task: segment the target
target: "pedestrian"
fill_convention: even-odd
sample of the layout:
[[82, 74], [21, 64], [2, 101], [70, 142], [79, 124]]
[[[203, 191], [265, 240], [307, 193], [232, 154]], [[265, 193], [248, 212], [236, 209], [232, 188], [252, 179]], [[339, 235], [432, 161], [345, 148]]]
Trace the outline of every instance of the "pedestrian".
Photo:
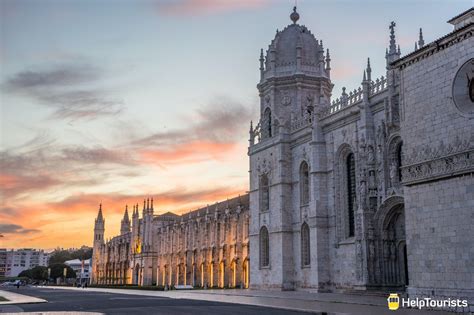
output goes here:
[[19, 280], [16, 284], [17, 289], [19, 289], [20, 285], [20, 284]]

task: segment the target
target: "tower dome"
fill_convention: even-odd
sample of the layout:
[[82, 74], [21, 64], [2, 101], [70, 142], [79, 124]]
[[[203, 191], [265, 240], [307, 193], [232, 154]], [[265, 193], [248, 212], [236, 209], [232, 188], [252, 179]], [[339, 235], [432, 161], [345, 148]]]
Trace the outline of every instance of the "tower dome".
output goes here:
[[299, 16], [295, 6], [293, 13], [289, 16], [293, 23], [285, 27], [283, 31], [278, 31], [275, 37], [270, 44], [266, 54], [264, 74], [264, 78], [284, 76], [300, 73], [315, 76], [324, 76], [324, 50], [322, 46], [322, 42], [318, 42], [316, 38], [306, 26], [298, 24]]

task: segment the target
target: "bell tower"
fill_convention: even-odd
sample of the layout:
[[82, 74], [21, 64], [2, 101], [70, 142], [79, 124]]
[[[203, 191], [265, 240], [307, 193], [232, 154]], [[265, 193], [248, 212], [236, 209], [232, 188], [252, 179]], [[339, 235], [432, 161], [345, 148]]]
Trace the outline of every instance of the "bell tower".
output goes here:
[[[290, 16], [291, 23], [281, 31], [277, 31], [266, 52], [260, 50], [260, 81], [257, 86], [260, 99], [260, 118], [257, 124], [251, 124], [249, 135], [250, 181], [250, 241], [252, 261], [251, 266], [251, 286], [258, 288], [278, 288], [284, 290], [294, 290], [298, 275], [295, 266], [301, 265], [299, 251], [300, 231], [294, 227], [309, 226], [311, 235], [324, 232], [324, 228], [316, 231], [316, 217], [325, 213], [316, 213], [317, 202], [319, 211], [327, 211], [325, 185], [326, 181], [325, 144], [321, 126], [318, 121], [318, 112], [328, 108], [333, 86], [330, 77], [331, 70], [329, 49], [324, 49], [322, 40], [318, 40], [307, 27], [298, 23], [300, 16], [295, 6]], [[319, 288], [319, 282], [324, 282], [325, 267], [319, 266], [316, 255], [317, 251], [325, 251], [327, 246], [313, 242], [311, 250], [313, 254], [311, 274], [312, 287]], [[299, 189], [303, 187], [311, 187], [307, 194]], [[305, 179], [301, 182], [300, 173], [305, 174]], [[300, 187], [299, 182], [306, 183]], [[304, 194], [304, 202], [300, 197]]]
[[94, 229], [93, 252], [92, 258], [93, 264], [93, 268], [91, 278], [91, 283], [95, 283], [95, 284], [99, 283], [100, 273], [100, 264], [99, 264], [102, 246], [104, 245], [105, 221], [103, 217], [102, 210], [102, 206], [100, 203], [97, 217], [95, 220]]

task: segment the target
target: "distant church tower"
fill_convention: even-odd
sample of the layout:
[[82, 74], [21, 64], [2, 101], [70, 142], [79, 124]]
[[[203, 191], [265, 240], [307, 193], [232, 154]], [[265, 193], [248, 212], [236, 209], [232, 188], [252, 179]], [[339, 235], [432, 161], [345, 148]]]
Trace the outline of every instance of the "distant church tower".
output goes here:
[[129, 232], [130, 232], [131, 226], [131, 225], [128, 212], [128, 206], [127, 204], [125, 211], [124, 216], [121, 222], [121, 230], [120, 234], [123, 235]]
[[[290, 16], [292, 23], [283, 30], [277, 32], [265, 54], [262, 48], [260, 56], [260, 81], [257, 86], [260, 98], [260, 120], [256, 126], [251, 125], [249, 144], [250, 168], [250, 208], [251, 286], [255, 288], [295, 289], [296, 266], [312, 265], [304, 271], [310, 273], [311, 282], [307, 286], [317, 288], [328, 280], [328, 266], [321, 260], [328, 255], [327, 222], [320, 218], [327, 218], [327, 201], [326, 146], [321, 127], [317, 119], [317, 112], [328, 107], [333, 86], [330, 79], [331, 65], [329, 50], [324, 50], [322, 41], [318, 41], [312, 33], [303, 25], [298, 24], [299, 16], [295, 7]], [[313, 240], [306, 250], [304, 257], [299, 257], [300, 245], [309, 244], [308, 239]]]
[[104, 243], [105, 221], [103, 217], [102, 210], [102, 206], [100, 203], [98, 214], [95, 220], [94, 230], [93, 253], [92, 261], [93, 265], [93, 269], [91, 283], [98, 283], [99, 277], [100, 277], [100, 273], [98, 269], [101, 251], [101, 248]]

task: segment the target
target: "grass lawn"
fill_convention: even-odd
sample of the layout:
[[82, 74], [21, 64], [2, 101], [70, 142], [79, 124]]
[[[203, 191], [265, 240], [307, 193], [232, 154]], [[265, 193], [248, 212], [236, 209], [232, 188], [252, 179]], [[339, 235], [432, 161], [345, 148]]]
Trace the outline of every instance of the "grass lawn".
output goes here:
[[0, 302], [8, 301], [9, 300], [5, 298], [1, 296], [0, 296]]

